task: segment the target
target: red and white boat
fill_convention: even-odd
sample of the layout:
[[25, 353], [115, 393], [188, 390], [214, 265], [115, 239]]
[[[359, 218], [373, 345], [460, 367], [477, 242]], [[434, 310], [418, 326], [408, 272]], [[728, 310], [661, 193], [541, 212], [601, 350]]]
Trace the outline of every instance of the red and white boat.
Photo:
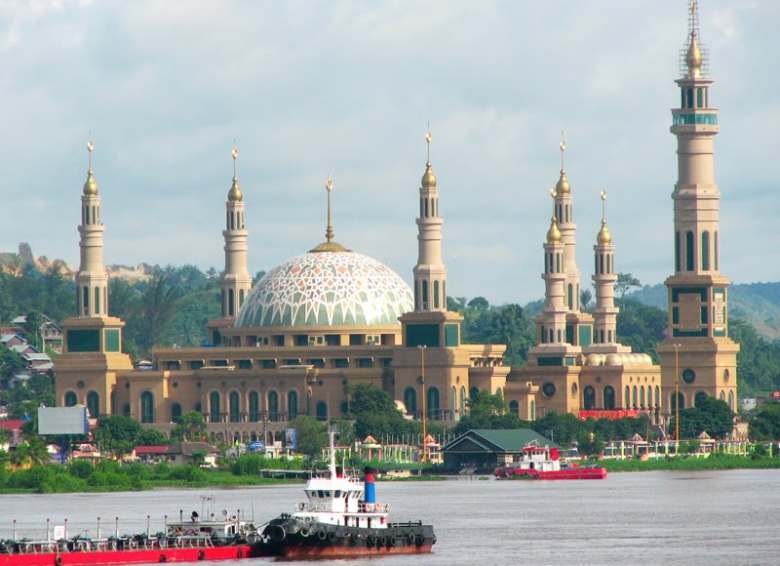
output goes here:
[[519, 461], [512, 465], [500, 467], [495, 470], [496, 479], [528, 479], [551, 480], [570, 480], [603, 479], [607, 477], [607, 471], [604, 467], [586, 466], [562, 462], [558, 448], [551, 448], [547, 446], [528, 445], [524, 449]]

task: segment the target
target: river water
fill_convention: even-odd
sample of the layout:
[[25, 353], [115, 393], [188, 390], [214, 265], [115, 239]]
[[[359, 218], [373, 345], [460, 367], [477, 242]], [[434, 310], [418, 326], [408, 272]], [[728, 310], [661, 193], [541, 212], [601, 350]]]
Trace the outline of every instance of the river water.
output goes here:
[[[654, 472], [611, 474], [605, 481], [548, 482], [476, 480], [378, 483], [378, 500], [391, 504], [393, 520], [422, 520], [433, 524], [439, 541], [431, 555], [389, 557], [370, 560], [373, 565], [482, 565], [649, 565], [704, 564], [708, 566], [780, 564], [780, 469], [712, 472]], [[152, 533], [162, 529], [163, 515], [178, 516], [178, 510], [201, 512], [201, 494], [214, 496], [214, 511], [244, 509], [260, 522], [291, 509], [303, 496], [300, 485], [241, 489], [163, 490], [136, 493], [37, 495], [0, 495], [0, 538], [11, 537], [11, 521], [16, 517], [18, 533], [43, 538], [47, 516], [56, 525], [69, 518], [69, 535], [86, 529], [95, 534], [95, 516], [103, 517], [104, 535], [113, 533], [113, 517], [119, 515], [121, 532], [144, 532], [147, 514], [151, 515]], [[364, 560], [317, 562], [319, 566], [330, 564], [363, 564]]]

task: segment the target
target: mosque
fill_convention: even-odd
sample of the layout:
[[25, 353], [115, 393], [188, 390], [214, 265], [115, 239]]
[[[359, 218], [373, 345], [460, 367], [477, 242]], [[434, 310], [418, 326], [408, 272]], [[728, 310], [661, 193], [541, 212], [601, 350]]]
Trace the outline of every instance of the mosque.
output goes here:
[[549, 412], [612, 418], [643, 412], [660, 421], [677, 407], [690, 407], [708, 395], [724, 400], [735, 410], [737, 386], [736, 355], [740, 347], [727, 336], [727, 279], [719, 273], [719, 191], [714, 178], [714, 137], [718, 132], [718, 110], [710, 105], [706, 53], [699, 41], [698, 9], [692, 0], [679, 87], [680, 106], [672, 110], [672, 132], [678, 140], [678, 181], [674, 189], [674, 272], [668, 279], [668, 336], [658, 348], [660, 364], [618, 342], [614, 289], [617, 277], [616, 247], [603, 210], [593, 247], [596, 307], [587, 313], [580, 307], [580, 273], [576, 259], [573, 187], [563, 166], [565, 143], [561, 143], [561, 171], [551, 195], [551, 220], [543, 245], [545, 304], [536, 321], [536, 344], [522, 368], [504, 365], [505, 345], [463, 343], [461, 314], [447, 310], [447, 271], [443, 254], [438, 182], [429, 157], [419, 186], [418, 254], [411, 287], [384, 264], [335, 241], [331, 210], [332, 180], [327, 181], [328, 222], [324, 241], [272, 269], [253, 286], [246, 259], [249, 242], [244, 196], [234, 167], [239, 153], [233, 148], [234, 175], [227, 195], [224, 236], [225, 268], [221, 278], [222, 318], [208, 322], [209, 347], [154, 348], [152, 370], [135, 369], [123, 348], [123, 320], [108, 315], [108, 280], [103, 261], [103, 224], [101, 220], [101, 195], [91, 164], [93, 146], [88, 144], [90, 161], [81, 199], [80, 266], [77, 276], [77, 315], [64, 322], [64, 352], [55, 363], [57, 404], [86, 404], [92, 416], [121, 413], [166, 432], [188, 411], [202, 412], [213, 439], [247, 441], [283, 431], [291, 419], [304, 414], [326, 420], [340, 416], [349, 405], [349, 385], [369, 383], [387, 392], [408, 417], [434, 419], [451, 426], [468, 412], [467, 399], [482, 390], [502, 394], [513, 412], [531, 421]]

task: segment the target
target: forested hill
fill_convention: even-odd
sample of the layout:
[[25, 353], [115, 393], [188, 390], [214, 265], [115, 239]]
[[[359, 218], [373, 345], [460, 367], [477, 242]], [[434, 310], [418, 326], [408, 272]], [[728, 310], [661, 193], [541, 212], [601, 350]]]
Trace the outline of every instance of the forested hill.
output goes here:
[[[731, 318], [738, 318], [750, 323], [760, 335], [773, 340], [780, 339], [780, 282], [739, 284], [731, 286], [729, 293], [729, 313]], [[651, 286], [645, 286], [640, 289], [630, 293], [629, 297], [650, 306], [654, 306], [665, 310], [667, 298], [665, 285], [658, 284]]]

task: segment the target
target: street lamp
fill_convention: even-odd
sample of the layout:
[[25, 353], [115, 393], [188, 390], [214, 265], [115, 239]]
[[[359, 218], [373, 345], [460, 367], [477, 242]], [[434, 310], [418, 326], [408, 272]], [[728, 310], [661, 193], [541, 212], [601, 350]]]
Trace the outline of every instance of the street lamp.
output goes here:
[[680, 400], [679, 381], [680, 377], [679, 372], [679, 350], [682, 344], [676, 343], [673, 345], [675, 352], [675, 438], [677, 443], [676, 452], [679, 455], [680, 433]]
[[427, 459], [426, 437], [427, 435], [426, 410], [425, 379], [425, 350], [427, 349], [427, 345], [419, 345], [421, 364], [421, 373], [420, 380], [422, 392], [421, 397], [421, 406], [422, 410], [421, 414], [422, 426], [422, 454], [421, 461], [426, 463]]

